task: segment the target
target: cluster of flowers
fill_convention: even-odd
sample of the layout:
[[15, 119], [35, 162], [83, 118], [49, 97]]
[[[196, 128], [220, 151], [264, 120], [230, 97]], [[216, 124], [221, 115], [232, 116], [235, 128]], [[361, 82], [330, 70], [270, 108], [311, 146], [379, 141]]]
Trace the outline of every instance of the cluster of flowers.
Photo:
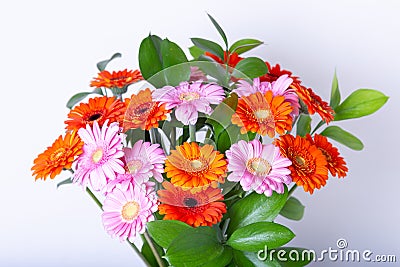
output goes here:
[[[129, 148], [125, 141], [125, 132], [130, 129], [140, 129], [146, 131], [159, 127], [159, 121], [170, 120], [170, 113], [184, 125], [195, 125], [200, 113], [210, 115], [214, 106], [220, 104], [228, 95], [219, 84], [205, 82], [206, 78], [198, 69], [192, 69], [191, 79], [175, 87], [167, 86], [154, 90], [144, 89], [126, 99], [105, 96], [90, 98], [87, 103], [80, 103], [71, 110], [66, 121], [66, 134], [58, 139], [34, 160], [33, 175], [38, 179], [54, 178], [64, 170], [72, 170], [73, 176], [72, 181], [104, 195], [102, 220], [105, 228], [110, 235], [133, 241], [135, 235], [144, 233], [146, 222], [154, 220], [156, 211], [166, 220], [180, 220], [194, 227], [211, 226], [219, 222], [227, 211], [220, 185], [226, 181], [239, 182], [244, 191], [252, 191], [269, 196], [274, 192], [283, 193], [285, 184], [295, 183], [311, 194], [326, 184], [329, 171], [333, 176], [344, 177], [348, 169], [338, 150], [324, 136], [316, 134], [303, 137], [291, 135], [292, 126], [298, 117], [304, 103], [309, 114], [318, 113], [327, 124], [333, 119], [333, 109], [309, 88], [304, 87], [298, 77], [294, 77], [292, 73], [267, 63], [269, 73], [253, 80], [252, 84], [244, 80], [236, 79], [234, 93], [239, 97], [237, 108], [230, 121], [239, 127], [242, 134], [249, 132], [257, 133], [257, 137], [249, 142], [242, 140], [232, 145], [224, 154], [216, 150], [214, 145], [183, 141], [166, 155], [161, 145], [139, 140]], [[139, 71], [124, 71], [115, 72], [101, 71], [90, 85], [97, 88], [123, 88], [143, 79]], [[215, 57], [216, 61], [234, 68], [241, 59], [237, 54], [225, 55], [227, 63]], [[260, 140], [260, 136], [275, 138], [272, 144], [264, 144]], [[155, 191], [161, 184], [163, 188]]]

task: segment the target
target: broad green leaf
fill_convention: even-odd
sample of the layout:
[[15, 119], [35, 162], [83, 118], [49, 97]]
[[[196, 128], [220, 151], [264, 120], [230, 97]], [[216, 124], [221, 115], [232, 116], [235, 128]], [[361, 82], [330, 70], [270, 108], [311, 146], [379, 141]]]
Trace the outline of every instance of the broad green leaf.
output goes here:
[[199, 227], [185, 230], [174, 239], [167, 249], [165, 257], [169, 262], [172, 265], [176, 267], [185, 266], [200, 266], [212, 261], [223, 254], [224, 247], [218, 240], [216, 230], [210, 227]]
[[[314, 258], [314, 253], [311, 251], [303, 248], [291, 247], [283, 247], [276, 249], [276, 250], [273, 255], [276, 260], [280, 263], [280, 266], [285, 267], [300, 267], [305, 266], [311, 262]], [[284, 251], [286, 252], [281, 252]]]
[[289, 197], [284, 206], [280, 212], [280, 215], [292, 220], [301, 220], [304, 214], [304, 210], [305, 208], [297, 198], [293, 197]]
[[191, 42], [192, 41], [194, 45], [203, 50], [211, 53], [217, 56], [223, 61], [224, 61], [224, 51], [222, 47], [216, 43], [212, 41], [200, 38], [191, 38]]
[[225, 44], [227, 50], [228, 46], [228, 43], [226, 35], [222, 28], [213, 17], [209, 14], [207, 14], [210, 19], [217, 30], [221, 36]]
[[338, 82], [337, 76], [335, 70], [334, 77], [332, 83], [331, 94], [330, 99], [330, 103], [329, 105], [334, 109], [340, 104], [341, 98]]
[[90, 92], [84, 92], [78, 93], [73, 96], [68, 100], [67, 105], [66, 103], [67, 108], [71, 109], [78, 103], [89, 95], [92, 94], [97, 94], [102, 95], [101, 89], [96, 88], [94, 91]]
[[233, 254], [234, 260], [237, 265], [237, 266], [244, 267], [278, 267], [282, 266], [273, 258], [269, 258], [268, 255], [265, 255], [264, 251], [260, 252], [250, 252], [235, 250], [233, 250]]
[[172, 241], [180, 234], [184, 231], [193, 228], [186, 224], [180, 221], [174, 220], [158, 220], [147, 223], [148, 231], [150, 235], [156, 243], [165, 248], [168, 248]]
[[256, 222], [270, 222], [274, 220], [281, 210], [285, 204], [287, 197], [288, 192], [286, 186], [284, 194], [279, 194], [275, 192], [269, 197], [268, 197], [263, 194], [258, 194], [254, 192], [242, 199], [235, 203], [229, 210], [231, 220], [229, 225], [228, 232], [232, 233], [236, 229], [243, 227]]
[[230, 263], [233, 257], [233, 252], [232, 254], [233, 249], [232, 248], [228, 246], [224, 246], [224, 249], [221, 255], [217, 257], [214, 258], [214, 259], [203, 265], [200, 266], [202, 267], [224, 267]]
[[99, 71], [101, 71], [105, 70], [105, 69], [109, 62], [110, 62], [114, 59], [116, 58], [120, 58], [122, 55], [120, 53], [116, 53], [112, 55], [110, 59], [104, 60], [97, 63], [97, 67]]
[[240, 61], [236, 66], [232, 74], [232, 76], [236, 77], [237, 78], [249, 78], [251, 79], [259, 77], [267, 73], [268, 69], [264, 61], [259, 58], [253, 57], [249, 57]]
[[332, 139], [354, 150], [362, 150], [364, 147], [363, 143], [357, 137], [337, 126], [330, 126], [326, 128], [320, 133], [320, 134], [327, 137]]
[[232, 125], [231, 120], [232, 115], [235, 113], [237, 104], [238, 102], [238, 98], [237, 94], [233, 93], [231, 93], [229, 97], [228, 97], [216, 107], [206, 122], [207, 123], [211, 124], [213, 126], [214, 134], [215, 136], [219, 136], [222, 131], [226, 128]]
[[310, 133], [311, 129], [311, 118], [309, 115], [301, 114], [297, 122], [297, 127], [296, 134], [303, 137], [307, 135], [306, 134]]
[[238, 140], [239, 135], [240, 137], [240, 128], [236, 125], [231, 124], [225, 129], [217, 136], [217, 140], [216, 142], [218, 151], [222, 153], [223, 153], [230, 148], [232, 143], [236, 143]]
[[187, 59], [185, 54], [179, 46], [173, 42], [169, 41], [168, 39], [164, 39], [161, 43], [161, 48], [160, 48], [162, 59], [162, 63], [164, 75], [168, 85], [177, 86], [180, 82], [189, 80], [190, 74], [190, 64], [181, 64], [183, 63], [187, 63]]
[[190, 54], [191, 54], [194, 59], [198, 59], [201, 55], [204, 55], [204, 50], [201, 49], [195, 46], [191, 46], [189, 49]]
[[241, 54], [257, 47], [262, 44], [263, 44], [263, 42], [255, 39], [243, 39], [236, 41], [229, 49], [229, 51], [232, 53], [236, 52], [237, 54]]
[[276, 223], [270, 222], [258, 222], [243, 227], [236, 230], [230, 237], [227, 242], [228, 245], [237, 250], [255, 252], [265, 249], [265, 245], [270, 249], [276, 248], [285, 244], [289, 242], [295, 235], [291, 230], [284, 226]]
[[160, 59], [161, 58], [155, 44], [155, 39], [157, 43], [158, 38], [152, 38], [152, 35], [150, 35], [141, 41], [139, 49], [139, 65], [142, 76], [147, 80], [154, 75], [162, 70], [162, 63]]
[[72, 178], [67, 178], [69, 179], [66, 179], [62, 181], [57, 184], [57, 188], [58, 188], [63, 185], [70, 184], [72, 184], [73, 183]]
[[381, 108], [387, 101], [389, 98], [382, 93], [376, 90], [370, 89], [358, 89], [348, 96], [340, 105], [335, 108], [335, 121], [357, 118], [369, 115], [375, 112]]

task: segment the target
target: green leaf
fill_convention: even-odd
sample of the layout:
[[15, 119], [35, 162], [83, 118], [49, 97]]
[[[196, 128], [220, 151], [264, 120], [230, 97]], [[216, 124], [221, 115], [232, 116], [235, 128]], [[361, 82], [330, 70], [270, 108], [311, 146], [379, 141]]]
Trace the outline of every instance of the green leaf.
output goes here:
[[215, 229], [208, 227], [199, 227], [185, 230], [175, 238], [167, 249], [165, 257], [171, 265], [178, 267], [183, 266], [201, 266], [215, 259], [223, 254], [224, 247], [219, 243]]
[[224, 249], [221, 255], [217, 257], [214, 258], [214, 259], [203, 265], [200, 266], [202, 267], [224, 267], [230, 263], [233, 257], [233, 252], [232, 254], [233, 249], [227, 246], [224, 246]]
[[72, 184], [73, 183], [72, 178], [67, 178], [69, 179], [66, 179], [62, 181], [57, 184], [57, 188], [58, 188], [63, 185], [70, 184]]
[[232, 74], [232, 76], [233, 76], [237, 78], [249, 78], [251, 79], [259, 77], [267, 73], [268, 69], [264, 61], [259, 58], [255, 57], [249, 57], [240, 61], [236, 66]]
[[330, 103], [329, 105], [334, 109], [340, 104], [341, 98], [341, 97], [339, 89], [338, 81], [336, 73], [336, 71], [335, 70], [334, 77], [332, 83], [331, 94], [330, 99]]
[[243, 227], [236, 230], [230, 237], [227, 242], [228, 245], [237, 250], [255, 252], [265, 249], [265, 245], [269, 249], [276, 248], [285, 244], [289, 242], [295, 235], [291, 230], [284, 226], [276, 223], [270, 222], [258, 222]]
[[234, 260], [237, 265], [237, 266], [244, 267], [279, 267], [281, 266], [272, 256], [271, 260], [268, 256], [264, 256], [264, 253], [260, 253], [260, 258], [258, 257], [258, 253], [241, 251], [237, 250], [233, 250], [233, 252]]
[[204, 55], [205, 51], [195, 46], [191, 46], [189, 49], [190, 54], [191, 54], [194, 59], [198, 59], [201, 55]]
[[161, 48], [160, 48], [162, 59], [163, 72], [165, 77], [165, 79], [168, 85], [177, 86], [180, 82], [189, 80], [190, 74], [190, 64], [181, 64], [183, 63], [187, 63], [188, 61], [185, 54], [181, 48], [176, 44], [172, 42], [167, 39], [163, 39], [161, 43]]
[[101, 71], [105, 70], [105, 69], [109, 62], [110, 63], [113, 59], [118, 58], [120, 58], [122, 55], [120, 53], [116, 53], [112, 55], [110, 59], [104, 60], [97, 63], [97, 67], [99, 71]]
[[101, 90], [102, 89], [97, 88], [94, 91], [90, 92], [84, 92], [78, 93], [73, 96], [68, 100], [67, 105], [66, 103], [67, 108], [71, 109], [78, 103], [86, 97], [91, 94], [98, 94], [102, 95]]
[[192, 41], [194, 45], [203, 50], [211, 53], [217, 56], [223, 61], [224, 61], [224, 51], [222, 47], [216, 43], [212, 41], [200, 38], [191, 38], [191, 42]]
[[229, 213], [231, 217], [231, 220], [229, 225], [228, 232], [232, 233], [236, 229], [243, 227], [256, 222], [270, 222], [274, 220], [281, 210], [285, 204], [287, 197], [288, 192], [286, 186], [284, 194], [279, 194], [275, 192], [269, 197], [268, 197], [263, 194], [258, 194], [254, 192], [237, 202], [229, 209]]
[[[298, 267], [305, 266], [311, 262], [314, 258], [314, 254], [309, 250], [303, 248], [291, 247], [283, 247], [276, 249], [276, 250], [273, 255], [276, 260], [280, 263], [280, 266], [285, 267]], [[279, 252], [281, 251], [286, 251], [284, 252]], [[280, 258], [281, 260], [278, 259]]]
[[221, 36], [225, 44], [227, 50], [228, 46], [228, 43], [226, 35], [222, 28], [213, 17], [209, 14], [207, 14], [210, 19], [217, 30]]
[[237, 94], [233, 93], [231, 93], [229, 97], [225, 98], [226, 99], [217, 106], [215, 108], [213, 112], [209, 117], [206, 122], [207, 123], [213, 126], [214, 134], [214, 135], [218, 137], [224, 129], [230, 127], [228, 126], [232, 125], [231, 120], [232, 115], [235, 113], [237, 104], [238, 102], [238, 98]]
[[309, 115], [301, 114], [297, 122], [297, 127], [296, 134], [303, 137], [307, 135], [306, 134], [310, 133], [311, 129], [311, 118]]
[[[148, 262], [152, 267], [159, 267], [159, 266], [155, 257], [146, 239], [144, 238], [142, 238], [143, 242], [143, 245], [141, 249], [141, 252]], [[153, 242], [155, 247], [158, 252], [159, 255], [163, 256], [164, 254], [164, 250], [157, 244]], [[163, 260], [166, 265], [166, 262], [164, 258]]]
[[165, 248], [168, 248], [172, 241], [180, 234], [184, 231], [193, 228], [186, 224], [180, 221], [174, 220], [158, 220], [147, 223], [147, 227], [150, 235], [156, 243]]
[[348, 96], [340, 105], [335, 108], [335, 121], [357, 118], [369, 115], [375, 112], [383, 106], [389, 98], [382, 93], [376, 90], [370, 89], [358, 89]]
[[304, 214], [304, 210], [305, 208], [297, 198], [293, 197], [289, 197], [284, 206], [280, 212], [280, 215], [292, 220], [301, 220]]
[[255, 39], [243, 39], [236, 41], [229, 49], [229, 51], [232, 53], [236, 52], [237, 54], [241, 54], [257, 47], [262, 44], [263, 44], [263, 42]]
[[364, 147], [363, 143], [357, 137], [337, 126], [330, 126], [326, 128], [320, 133], [320, 134], [327, 137], [332, 139], [354, 150], [362, 150]]
[[154, 75], [162, 70], [162, 63], [160, 59], [161, 58], [157, 50], [156, 45], [159, 39], [150, 35], [143, 39], [140, 45], [139, 50], [139, 65], [142, 76], [147, 80]]

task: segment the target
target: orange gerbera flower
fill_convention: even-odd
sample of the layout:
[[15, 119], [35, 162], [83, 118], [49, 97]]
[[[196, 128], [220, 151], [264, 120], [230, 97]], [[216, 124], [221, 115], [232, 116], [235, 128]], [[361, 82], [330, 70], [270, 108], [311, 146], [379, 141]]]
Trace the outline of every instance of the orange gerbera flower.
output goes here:
[[102, 87], [109, 88], [123, 88], [131, 84], [140, 80], [144, 80], [139, 70], [135, 70], [135, 71], [124, 69], [126, 70], [115, 72], [114, 70], [111, 74], [110, 72], [105, 70], [98, 73], [98, 76], [91, 81], [90, 86], [98, 88]]
[[176, 150], [172, 150], [171, 153], [167, 158], [165, 165], [165, 170], [167, 177], [171, 179], [172, 184], [188, 188], [207, 186], [210, 184], [215, 187], [218, 182], [223, 183], [226, 174], [227, 164], [226, 160], [224, 159], [224, 155], [217, 151], [215, 151], [212, 145], [207, 144], [201, 147], [195, 142], [190, 143], [186, 142], [182, 145], [176, 147]]
[[125, 105], [127, 106], [127, 110], [124, 119], [124, 126], [123, 124], [124, 132], [132, 128], [140, 128], [143, 130], [149, 130], [152, 128], [158, 128], [158, 122], [162, 121], [167, 119], [167, 114], [172, 111], [166, 109], [166, 104], [161, 104], [152, 100], [152, 92], [148, 87], [147, 89], [140, 91], [137, 95], [133, 94], [130, 99], [125, 99]]
[[83, 143], [78, 136], [75, 131], [71, 132], [67, 132], [64, 138], [60, 135], [57, 140], [34, 160], [34, 165], [31, 169], [33, 172], [33, 176], [36, 176], [35, 180], [42, 178], [44, 181], [49, 175], [51, 179], [60, 174], [63, 169], [70, 169], [75, 158], [82, 153], [82, 149]]
[[292, 165], [288, 167], [291, 171], [291, 177], [296, 184], [303, 187], [306, 192], [310, 192], [311, 195], [316, 187], [318, 189], [325, 185], [328, 178], [327, 160], [319, 148], [304, 137], [298, 136], [295, 137], [289, 134], [286, 134], [277, 139], [276, 143], [280, 148], [282, 155], [292, 161]]
[[232, 117], [231, 122], [241, 127], [241, 133], [243, 134], [249, 131], [258, 133], [261, 135], [267, 135], [272, 138], [276, 132], [279, 134], [284, 134], [286, 130], [290, 131], [292, 127], [292, 118], [289, 114], [292, 112], [293, 108], [289, 102], [285, 102], [285, 96], [273, 96], [272, 91], [267, 91], [264, 96], [259, 92], [240, 98], [237, 107], [236, 112]]
[[323, 101], [320, 97], [313, 92], [311, 88], [307, 88], [297, 83], [292, 83], [291, 87], [295, 89], [297, 94], [303, 102], [307, 105], [309, 114], [313, 115], [316, 111], [326, 123], [328, 123], [334, 119], [334, 112], [327, 102]]
[[307, 138], [310, 142], [314, 143], [323, 154], [326, 158], [327, 162], [327, 167], [330, 172], [333, 176], [338, 176], [338, 178], [342, 178], [346, 176], [348, 169], [344, 160], [340, 155], [338, 149], [331, 144], [326, 137], [321, 135], [317, 134], [314, 135], [314, 139], [312, 139], [311, 135], [307, 134]]
[[97, 121], [100, 127], [101, 127], [106, 120], [109, 120], [109, 123], [114, 122], [118, 122], [122, 124], [123, 119], [126, 108], [124, 103], [114, 97], [108, 97], [104, 96], [102, 97], [90, 98], [88, 103], [82, 103], [77, 106], [70, 111], [68, 115], [69, 119], [64, 122], [67, 124], [66, 129], [71, 130], [79, 130], [80, 128], [84, 128], [88, 124], [92, 126], [94, 121]]
[[223, 214], [227, 212], [225, 203], [219, 201], [223, 200], [221, 189], [217, 188], [208, 187], [205, 189], [194, 193], [189, 190], [185, 190], [168, 182], [163, 182], [163, 186], [166, 190], [159, 190], [158, 192], [160, 204], [158, 208], [161, 215], [165, 215], [163, 219], [166, 220], [178, 220], [186, 223], [194, 227], [203, 226], [211, 226], [221, 221]]

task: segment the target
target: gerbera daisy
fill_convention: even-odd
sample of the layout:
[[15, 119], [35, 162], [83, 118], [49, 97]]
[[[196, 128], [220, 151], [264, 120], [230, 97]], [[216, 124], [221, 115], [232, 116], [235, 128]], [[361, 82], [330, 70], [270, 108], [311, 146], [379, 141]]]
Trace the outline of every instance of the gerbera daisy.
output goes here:
[[76, 157], [82, 153], [82, 149], [83, 143], [77, 135], [75, 131], [67, 132], [64, 138], [60, 135], [54, 142], [50, 147], [49, 147], [34, 160], [34, 165], [31, 169], [33, 172], [33, 176], [36, 176], [34, 180], [41, 179], [45, 180], [49, 175], [51, 179], [60, 174], [63, 169], [70, 169]]
[[189, 190], [184, 190], [179, 186], [175, 186], [168, 182], [163, 182], [163, 186], [166, 190], [158, 190], [159, 200], [161, 203], [158, 208], [161, 215], [165, 215], [163, 219], [166, 220], [178, 220], [186, 223], [194, 227], [203, 226], [211, 226], [221, 221], [224, 213], [226, 213], [226, 204], [220, 201], [224, 199], [221, 193], [221, 189], [209, 187], [203, 190], [194, 193]]
[[97, 97], [89, 99], [88, 103], [81, 103], [70, 111], [68, 115], [68, 120], [65, 121], [66, 129], [70, 130], [74, 130], [78, 131], [80, 128], [84, 128], [88, 125], [92, 126], [94, 121], [95, 121], [99, 124], [100, 128], [107, 119], [110, 123], [117, 122], [121, 124], [126, 110], [125, 104], [119, 100], [114, 97], [102, 96], [104, 97]]
[[224, 91], [222, 87], [213, 83], [207, 84], [203, 84], [201, 80], [193, 83], [183, 82], [177, 87], [167, 86], [160, 89], [156, 89], [153, 93], [153, 98], [154, 100], [166, 105], [166, 109], [171, 109], [176, 108], [175, 113], [176, 118], [184, 124], [186, 125], [190, 124], [193, 125], [196, 123], [198, 116], [198, 112], [202, 112], [208, 115], [212, 114], [212, 109], [209, 104], [219, 104], [225, 97]]
[[316, 187], [318, 189], [325, 185], [328, 178], [327, 162], [325, 157], [318, 147], [304, 137], [298, 136], [295, 137], [289, 134], [286, 134], [277, 139], [276, 143], [280, 148], [282, 155], [292, 161], [292, 165], [288, 167], [291, 171], [291, 177], [296, 184], [303, 187], [306, 192], [310, 192], [311, 195]]
[[165, 163], [165, 171], [168, 178], [171, 178], [171, 182], [175, 185], [190, 188], [206, 186], [210, 184], [214, 184], [217, 182], [223, 183], [226, 171], [227, 165], [224, 155], [217, 151], [215, 151], [213, 146], [208, 144], [201, 147], [195, 142], [190, 143], [186, 142], [182, 145], [176, 147], [176, 150], [172, 150]]
[[268, 62], [265, 62], [268, 68], [268, 73], [260, 77], [260, 81], [263, 82], [271, 82], [276, 81], [279, 77], [283, 75], [287, 75], [292, 79], [294, 83], [296, 83], [300, 84], [301, 82], [299, 78], [300, 77], [293, 76], [291, 71], [281, 69], [280, 65], [278, 64], [274, 65], [276, 66], [270, 66], [272, 65]]
[[105, 230], [113, 237], [117, 237], [122, 241], [128, 240], [133, 242], [137, 234], [144, 234], [146, 223], [154, 220], [153, 212], [157, 211], [157, 205], [155, 201], [156, 195], [154, 191], [149, 192], [146, 188], [145, 184], [140, 185], [129, 183], [128, 186], [122, 187], [117, 186], [111, 193], [107, 194], [103, 207], [102, 219]]
[[217, 62], [221, 64], [228, 64], [229, 67], [233, 68], [244, 58], [240, 57], [236, 52], [232, 53], [224, 51], [224, 59], [223, 61], [217, 56], [209, 52], [205, 52], [205, 55], [211, 58]]
[[167, 119], [167, 114], [172, 111], [166, 109], [166, 104], [161, 104], [152, 100], [152, 91], [148, 88], [141, 91], [137, 94], [133, 94], [130, 99], [126, 99], [125, 102], [127, 108], [123, 122], [124, 131], [131, 129], [141, 128], [143, 130], [149, 130], [152, 128], [158, 128], [158, 122]]
[[102, 190], [107, 183], [107, 181], [115, 179], [117, 173], [124, 174], [125, 172], [124, 165], [121, 159], [124, 155], [123, 150], [122, 138], [119, 134], [119, 128], [118, 123], [111, 123], [109, 127], [106, 121], [100, 130], [100, 128], [97, 122], [94, 122], [93, 129], [88, 125], [84, 128], [80, 129], [78, 133], [84, 143], [83, 150], [84, 151], [77, 160], [78, 166], [73, 179], [74, 182], [80, 182], [85, 188], [89, 182], [93, 189], [97, 191]]
[[90, 84], [91, 87], [102, 88], [100, 87], [111, 88], [123, 88], [133, 83], [138, 81], [143, 80], [143, 78], [139, 70], [135, 70], [135, 71], [124, 69], [126, 70], [115, 72], [114, 70], [111, 74], [109, 71], [105, 70], [100, 72], [97, 77], [93, 78], [93, 79]]
[[313, 115], [316, 111], [326, 123], [328, 123], [334, 119], [334, 113], [333, 109], [329, 106], [327, 102], [323, 101], [320, 97], [313, 92], [311, 88], [307, 88], [299, 84], [294, 83], [290, 86], [295, 89], [296, 92], [302, 101], [307, 105], [309, 114]]
[[189, 82], [194, 82], [200, 80], [204, 81], [207, 80], [207, 76], [206, 75], [199, 67], [195, 66], [190, 66], [190, 75]]
[[284, 193], [284, 184], [290, 184], [292, 181], [290, 177], [290, 170], [287, 168], [292, 164], [290, 160], [284, 157], [280, 153], [280, 149], [272, 144], [264, 145], [258, 140], [256, 138], [255, 140], [248, 142], [242, 140], [231, 146], [230, 150], [226, 151], [226, 156], [228, 160], [228, 172], [231, 172], [227, 178], [230, 181], [239, 182], [245, 191], [255, 190], [259, 194], [263, 193], [267, 196], [271, 196], [273, 191], [275, 191], [280, 194]]
[[309, 141], [314, 143], [323, 154], [326, 157], [328, 170], [329, 170], [333, 177], [334, 176], [338, 175], [338, 178], [342, 178], [346, 176], [348, 169], [344, 160], [340, 155], [338, 149], [331, 144], [326, 137], [321, 135], [317, 134], [314, 135], [314, 139], [312, 139], [311, 135], [307, 134], [309, 135], [306, 136]]
[[158, 182], [162, 182], [163, 179], [162, 174], [164, 171], [163, 165], [166, 158], [163, 150], [159, 148], [159, 144], [153, 144], [139, 140], [134, 144], [132, 148], [124, 148], [126, 167], [127, 172], [131, 174], [135, 177], [138, 182], [147, 182], [149, 178], [154, 177]]
[[293, 108], [292, 115], [298, 115], [300, 106], [298, 96], [293, 88], [290, 87], [290, 84], [294, 81], [285, 74], [279, 77], [276, 81], [271, 82], [260, 82], [260, 78], [256, 78], [253, 80], [253, 84], [251, 84], [245, 80], [239, 80], [238, 83], [237, 88], [233, 90], [239, 97], [248, 96], [257, 92], [264, 94], [268, 91], [272, 91], [273, 96], [285, 96], [285, 101], [290, 103]]
[[258, 133], [263, 136], [267, 135], [272, 138], [276, 132], [279, 134], [284, 134], [286, 130], [290, 131], [292, 126], [292, 118], [290, 115], [293, 109], [289, 102], [285, 102], [285, 98], [282, 96], [275, 96], [274, 98], [272, 91], [267, 91], [264, 95], [259, 92], [243, 97], [239, 99], [236, 111], [231, 120], [233, 124], [235, 124], [241, 127], [241, 133], [243, 134], [249, 131]]

